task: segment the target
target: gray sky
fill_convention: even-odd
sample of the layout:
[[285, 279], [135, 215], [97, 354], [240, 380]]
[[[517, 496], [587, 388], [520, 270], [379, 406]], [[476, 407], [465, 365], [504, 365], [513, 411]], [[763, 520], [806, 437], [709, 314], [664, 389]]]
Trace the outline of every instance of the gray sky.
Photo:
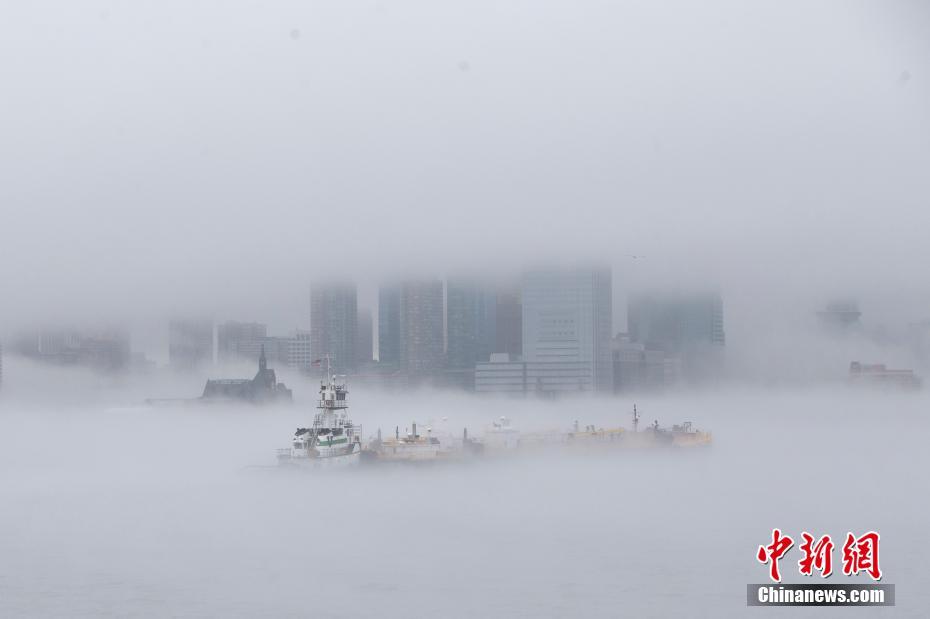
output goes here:
[[[930, 9], [921, 2], [258, 2], [139, 2], [130, 4], [74, 1], [6, 4], [0, 16], [0, 136], [0, 278], [4, 291], [0, 317], [6, 330], [26, 320], [131, 316], [143, 321], [190, 310], [292, 326], [306, 321], [308, 283], [315, 275], [347, 274], [368, 285], [397, 272], [447, 272], [466, 267], [509, 271], [537, 258], [599, 258], [614, 262], [618, 291], [645, 282], [710, 282], [723, 288], [734, 320], [802, 297], [816, 303], [837, 292], [878, 299], [907, 298], [907, 318], [929, 313], [926, 235], [930, 225]], [[646, 254], [634, 265], [624, 254]]]

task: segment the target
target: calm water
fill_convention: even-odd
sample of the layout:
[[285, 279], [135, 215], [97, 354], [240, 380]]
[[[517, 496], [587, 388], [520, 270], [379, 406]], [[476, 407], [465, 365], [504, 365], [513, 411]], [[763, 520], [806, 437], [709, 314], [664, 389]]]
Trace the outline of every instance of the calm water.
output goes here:
[[[140, 408], [29, 409], [0, 404], [0, 616], [132, 617], [287, 616], [353, 617], [377, 612], [385, 616], [641, 616], [744, 617], [752, 612], [775, 616], [840, 616], [844, 609], [746, 609], [745, 583], [765, 581], [766, 572], [753, 555], [775, 525], [798, 537], [801, 530], [844, 536], [846, 531], [880, 530], [884, 582], [897, 584], [897, 608], [856, 610], [863, 616], [925, 617], [930, 607], [930, 578], [922, 553], [928, 542], [928, 398], [842, 391], [786, 394], [754, 392], [639, 400], [645, 421], [675, 422], [688, 419], [715, 432], [711, 450], [683, 453], [622, 453], [604, 457], [534, 458], [425, 469], [369, 470], [323, 476], [287, 473], [253, 466], [273, 464], [275, 447], [284, 446], [294, 427], [310, 418], [306, 412], [144, 410]], [[372, 434], [380, 423], [386, 432], [413, 419], [459, 433], [466, 424], [474, 435], [498, 414], [511, 414], [520, 428], [568, 427], [576, 417], [583, 423], [628, 424], [629, 400], [547, 403], [494, 401], [426, 394], [409, 399], [358, 392], [353, 415]], [[781, 565], [787, 581], [799, 581], [796, 549]]]

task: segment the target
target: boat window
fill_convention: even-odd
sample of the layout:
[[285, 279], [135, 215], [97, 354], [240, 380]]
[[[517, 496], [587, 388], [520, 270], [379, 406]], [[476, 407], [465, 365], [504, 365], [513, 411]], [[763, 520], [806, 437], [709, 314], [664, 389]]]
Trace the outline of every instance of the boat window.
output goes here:
[[325, 435], [329, 434], [330, 430], [327, 428], [323, 428], [319, 430], [318, 429], [317, 435]]
[[332, 431], [333, 435], [335, 436], [339, 436], [343, 434], [343, 429], [341, 428], [334, 428]]

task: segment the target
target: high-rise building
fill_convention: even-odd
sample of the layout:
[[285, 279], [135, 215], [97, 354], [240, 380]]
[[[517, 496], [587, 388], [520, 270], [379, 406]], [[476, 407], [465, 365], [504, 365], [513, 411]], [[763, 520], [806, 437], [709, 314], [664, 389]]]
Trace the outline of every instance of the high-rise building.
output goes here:
[[639, 295], [631, 299], [628, 306], [628, 331], [631, 342], [643, 345], [646, 351], [663, 351], [667, 356], [680, 358], [682, 377], [691, 381], [712, 377], [718, 372], [722, 362], [722, 353], [725, 343], [723, 308], [721, 296], [716, 293], [679, 293], [681, 294]]
[[723, 346], [725, 342], [722, 299], [718, 293], [697, 293], [695, 294], [639, 295], [630, 300], [628, 307], [628, 331], [632, 341], [644, 344], [647, 348], [669, 352], [681, 352], [704, 345]]
[[474, 281], [455, 279], [448, 279], [447, 286], [446, 314], [447, 350], [447, 366], [452, 370], [464, 370], [473, 371], [476, 363], [480, 361], [488, 361], [490, 354], [496, 352], [496, 296], [493, 289]]
[[309, 331], [303, 331], [299, 330], [291, 337], [283, 340], [285, 343], [286, 357], [284, 361], [287, 366], [293, 368], [306, 372], [310, 371], [314, 359], [312, 355], [311, 336]]
[[[258, 361], [262, 348], [268, 341], [267, 326], [261, 323], [253, 322], [244, 322], [228, 321], [217, 326], [217, 358], [220, 363], [229, 363], [243, 360]], [[271, 351], [272, 358], [276, 358], [275, 351]]]
[[[528, 363], [581, 364], [589, 367], [590, 384], [578, 377], [586, 373], [574, 370], [564, 375], [564, 390], [577, 390], [612, 391], [613, 375], [611, 347], [612, 331], [612, 291], [611, 272], [608, 267], [592, 268], [560, 268], [532, 270], [524, 274], [522, 294], [523, 360]], [[549, 382], [554, 386], [560, 381], [554, 376]]]
[[367, 308], [362, 308], [358, 310], [357, 329], [357, 363], [359, 366], [369, 363], [373, 360], [373, 319], [371, 310]]
[[383, 286], [379, 289], [378, 326], [378, 359], [380, 364], [399, 366], [401, 354], [400, 323], [401, 289], [399, 285]]
[[416, 380], [435, 377], [444, 367], [443, 283], [438, 279], [402, 283], [400, 291], [400, 366], [410, 380]]
[[495, 321], [496, 325], [495, 332], [496, 341], [493, 352], [508, 354], [512, 359], [522, 355], [522, 308], [521, 293], [519, 285], [498, 287], [496, 298]]
[[356, 370], [358, 323], [357, 292], [355, 284], [345, 283], [318, 283], [311, 286], [311, 349], [317, 358], [329, 357], [332, 370], [342, 373], [352, 373]]
[[169, 322], [169, 364], [176, 369], [189, 369], [212, 363], [213, 359], [214, 336], [213, 332], [214, 326], [212, 320], [206, 319], [176, 319]]

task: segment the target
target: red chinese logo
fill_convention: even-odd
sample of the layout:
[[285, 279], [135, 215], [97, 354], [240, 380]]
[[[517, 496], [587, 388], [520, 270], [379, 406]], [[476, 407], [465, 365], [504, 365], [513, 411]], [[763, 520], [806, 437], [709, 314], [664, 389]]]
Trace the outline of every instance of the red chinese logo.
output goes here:
[[879, 565], [879, 534], [871, 530], [857, 539], [850, 531], [847, 535], [846, 541], [843, 547], [843, 573], [847, 575], [855, 575], [862, 571], [866, 572], [876, 581], [881, 579], [881, 571]]
[[[877, 532], [870, 531], [857, 538], [852, 532], [848, 533], [842, 551], [842, 573], [850, 577], [864, 572], [878, 582], [882, 577], [879, 561], [879, 545], [880, 537]], [[825, 579], [833, 573], [832, 557], [834, 546], [831, 536], [827, 534], [817, 538], [805, 531], [802, 535], [802, 542], [799, 548], [803, 556], [798, 562], [800, 574], [810, 576], [816, 571]], [[756, 558], [760, 563], [769, 565], [770, 577], [773, 582], [782, 582], [778, 563], [794, 545], [794, 541], [789, 535], [783, 535], [780, 529], [776, 528], [772, 530], [772, 540], [770, 544], [758, 547]]]
[[760, 546], [757, 553], [757, 560], [763, 564], [770, 563], [770, 578], [777, 583], [781, 581], [778, 565], [778, 562], [785, 553], [790, 549], [794, 542], [789, 536], [782, 536], [780, 529], [775, 528], [772, 533], [772, 543], [767, 546]]
[[806, 532], [802, 532], [802, 537], [804, 541], [799, 548], [805, 556], [799, 561], [799, 570], [802, 575], [812, 575], [814, 569], [818, 570], [823, 578], [829, 577], [832, 573], [832, 553], [834, 545], [831, 539], [830, 535], [825, 535], [815, 542], [813, 536]]

